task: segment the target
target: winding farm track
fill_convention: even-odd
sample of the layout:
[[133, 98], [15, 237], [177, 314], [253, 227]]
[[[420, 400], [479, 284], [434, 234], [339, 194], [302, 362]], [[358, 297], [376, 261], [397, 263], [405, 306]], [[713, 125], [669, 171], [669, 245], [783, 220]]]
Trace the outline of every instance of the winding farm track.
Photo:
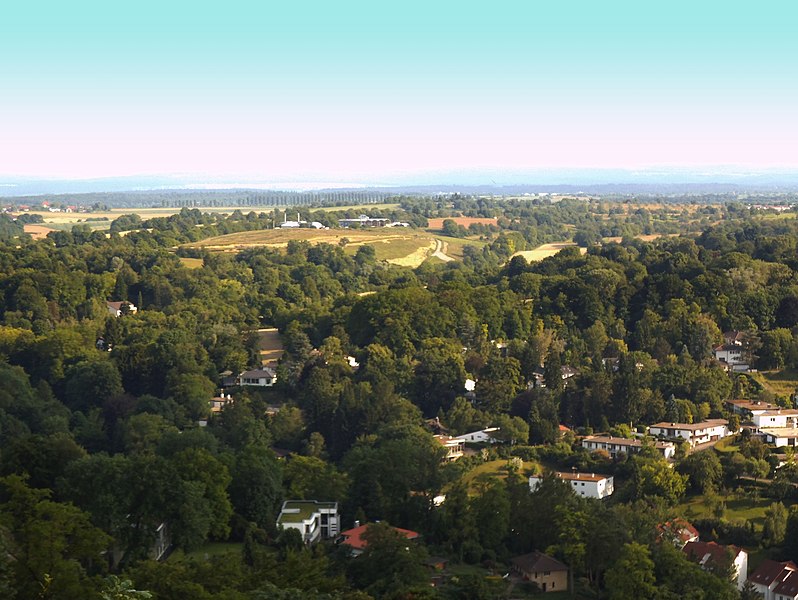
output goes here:
[[435, 248], [432, 254], [432, 256], [437, 258], [445, 262], [449, 262], [455, 260], [453, 257], [447, 255], [446, 252], [448, 249], [448, 242], [443, 242], [439, 239], [435, 239]]

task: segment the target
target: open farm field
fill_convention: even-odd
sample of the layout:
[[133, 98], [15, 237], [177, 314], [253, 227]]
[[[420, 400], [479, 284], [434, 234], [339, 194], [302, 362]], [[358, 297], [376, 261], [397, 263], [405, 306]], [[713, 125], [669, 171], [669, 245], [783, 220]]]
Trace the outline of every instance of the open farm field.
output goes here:
[[497, 218], [483, 218], [461, 217], [448, 217], [446, 218], [434, 218], [428, 219], [428, 225], [427, 229], [438, 231], [442, 229], [444, 220], [452, 220], [457, 224], [467, 228], [472, 224], [496, 225], [497, 221]]
[[342, 206], [324, 207], [315, 208], [312, 210], [322, 210], [328, 212], [341, 212], [350, 210], [359, 211], [363, 214], [369, 214], [370, 211], [377, 210], [390, 210], [397, 209], [401, 206], [397, 203], [382, 203], [380, 204], [363, 204]]
[[52, 228], [44, 225], [38, 224], [25, 224], [24, 229], [25, 233], [27, 233], [35, 240], [44, 239], [50, 232], [56, 230]]
[[404, 228], [380, 228], [376, 229], [347, 230], [341, 229], [320, 230], [308, 229], [274, 229], [242, 232], [215, 237], [185, 245], [189, 247], [202, 248], [213, 251], [228, 252], [238, 252], [245, 249], [258, 247], [285, 248], [290, 241], [306, 241], [313, 244], [325, 243], [337, 245], [344, 243], [346, 252], [354, 255], [359, 246], [366, 244], [374, 247], [377, 259], [403, 266], [415, 267], [421, 264], [431, 254], [435, 247], [434, 237], [427, 233]]
[[[122, 215], [131, 214], [137, 214], [144, 220], [157, 217], [167, 217], [180, 212], [182, 208], [143, 207], [145, 208], [122, 208], [86, 213], [76, 212], [72, 213], [41, 211], [31, 211], [25, 214], [40, 215], [44, 220], [44, 225], [51, 225], [55, 228], [66, 229], [75, 224], [87, 224], [96, 228], [109, 228], [111, 222]], [[271, 212], [271, 207], [250, 207], [197, 207], [202, 213], [229, 214], [239, 209], [242, 213], [257, 212]], [[102, 222], [95, 219], [108, 219]]]
[[257, 330], [259, 345], [259, 353], [262, 366], [276, 366], [279, 360], [282, 356], [284, 352], [282, 341], [278, 329], [274, 328], [265, 328]]
[[190, 269], [195, 269], [203, 267], [204, 262], [203, 259], [199, 258], [180, 257], [180, 261], [182, 265]]
[[[514, 252], [513, 256], [522, 256], [529, 262], [539, 261], [555, 255], [563, 249], [569, 247], [576, 246], [575, 242], [558, 242], [554, 243], [544, 244], [532, 250]], [[586, 249], [584, 248], [580, 248], [580, 253], [585, 255]]]
[[456, 238], [444, 236], [436, 236], [436, 239], [440, 240], [443, 244], [442, 252], [453, 259], [462, 260], [463, 256], [463, 249], [467, 246], [473, 246], [481, 250], [487, 243], [479, 240], [464, 238]]
[[[634, 237], [645, 242], [650, 242], [658, 239], [664, 237], [677, 237], [682, 234], [642, 234]], [[608, 237], [602, 238], [604, 243], [609, 243], [613, 242], [620, 243], [623, 241], [623, 237], [617, 236], [615, 237]]]

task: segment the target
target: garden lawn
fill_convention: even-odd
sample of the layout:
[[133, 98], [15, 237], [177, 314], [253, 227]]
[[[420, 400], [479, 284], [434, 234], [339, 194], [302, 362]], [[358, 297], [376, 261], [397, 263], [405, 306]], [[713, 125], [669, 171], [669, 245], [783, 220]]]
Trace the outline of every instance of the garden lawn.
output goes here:
[[[765, 511], [776, 501], [771, 498], [753, 498], [741, 497], [735, 494], [727, 496], [718, 496], [721, 500], [725, 502], [726, 508], [724, 519], [732, 523], [750, 521], [754, 523], [756, 529], [761, 532], [764, 521]], [[679, 506], [681, 513], [689, 520], [694, 519], [713, 518], [711, 509], [705, 502], [705, 496], [693, 496], [685, 499]], [[788, 509], [793, 502], [787, 500], [783, 502]]]

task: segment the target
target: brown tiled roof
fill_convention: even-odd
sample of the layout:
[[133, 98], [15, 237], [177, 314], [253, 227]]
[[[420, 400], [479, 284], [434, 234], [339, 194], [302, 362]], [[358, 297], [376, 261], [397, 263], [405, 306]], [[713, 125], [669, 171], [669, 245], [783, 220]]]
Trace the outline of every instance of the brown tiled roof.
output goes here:
[[781, 563], [766, 558], [748, 578], [752, 582], [766, 586], [770, 586], [775, 581], [784, 579], [791, 572], [798, 570], [798, 566], [794, 563], [790, 561]]
[[578, 472], [574, 473], [568, 472], [555, 472], [556, 476], [561, 479], [566, 480], [573, 480], [590, 481], [597, 482], [608, 478], [608, 476], [592, 473], [584, 473]]
[[516, 557], [511, 560], [513, 566], [521, 571], [526, 573], [550, 571], [567, 571], [568, 567], [555, 559], [540, 552], [535, 551], [531, 553]]
[[[628, 438], [609, 436], [600, 436], [599, 435], [585, 437], [583, 441], [593, 442], [598, 443], [613, 444], [621, 446], [637, 447], [642, 448], [643, 444], [643, 439], [639, 438]], [[658, 440], [651, 440], [655, 448], [663, 448], [672, 447], [674, 443]]]
[[[370, 524], [366, 524], [355, 528], [341, 532], [341, 535], [344, 539], [339, 543], [347, 545], [355, 549], [362, 550], [368, 546], [368, 543], [366, 539], [362, 537]], [[403, 535], [407, 540], [414, 540], [420, 537], [417, 532], [396, 527], [392, 527], [393, 530]]]
[[691, 430], [693, 431], [701, 429], [705, 429], [722, 425], [726, 425], [728, 421], [724, 419], [710, 419], [697, 423], [688, 424], [686, 423], [678, 423], [660, 422], [649, 427], [656, 428], [687, 430]]
[[732, 545], [726, 546], [717, 544], [716, 542], [708, 542], [694, 541], [688, 543], [684, 546], [683, 551], [690, 559], [704, 566], [709, 563], [722, 564], [727, 558], [727, 552], [730, 551], [735, 558], [740, 554], [740, 548]]
[[798, 572], [792, 571], [787, 574], [783, 581], [775, 587], [773, 591], [776, 596], [786, 596], [793, 599], [798, 593]]
[[673, 536], [674, 541], [680, 541], [684, 544], [693, 539], [698, 539], [699, 534], [695, 527], [687, 521], [680, 518], [678, 518], [657, 526], [657, 529], [660, 533], [660, 537], [664, 536], [667, 533]]

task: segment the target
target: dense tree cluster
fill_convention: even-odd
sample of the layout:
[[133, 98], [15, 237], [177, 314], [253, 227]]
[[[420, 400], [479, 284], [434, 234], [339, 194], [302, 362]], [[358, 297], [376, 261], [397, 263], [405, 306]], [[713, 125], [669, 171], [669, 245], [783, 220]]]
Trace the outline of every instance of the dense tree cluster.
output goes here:
[[[707, 598], [735, 598], [724, 579], [704, 572], [666, 545], [655, 543], [656, 526], [672, 516], [673, 505], [688, 492], [706, 494], [774, 473], [766, 450], [747, 438], [733, 454], [693, 453], [672, 469], [652, 449], [617, 461], [581, 450], [560, 428], [621, 433], [662, 420], [688, 422], [728, 416], [722, 401], [734, 397], [761, 398], [791, 406], [792, 397], [770, 397], [751, 376], [727, 374], [711, 355], [727, 330], [741, 330], [751, 362], [762, 368], [798, 367], [798, 291], [795, 220], [756, 220], [736, 205], [645, 208], [603, 201], [566, 200], [554, 203], [455, 198], [402, 200], [402, 206], [378, 214], [420, 225], [433, 216], [498, 216], [497, 225], [451, 235], [480, 235], [485, 246], [465, 252], [463, 261], [405, 269], [378, 262], [372, 249], [292, 242], [283, 250], [256, 247], [233, 255], [178, 246], [213, 235], [270, 227], [281, 214], [236, 212], [222, 218], [186, 208], [177, 215], [143, 221], [130, 215], [113, 222], [110, 237], [82, 225], [35, 243], [19, 238], [0, 247], [0, 593], [10, 598], [97, 598], [123, 586], [150, 591], [154, 598], [439, 597], [425, 588], [425, 547], [464, 563], [500, 565], [516, 554], [545, 549], [566, 561], [589, 587], [619, 599], [628, 590], [658, 590], [657, 598], [688, 597], [700, 588]], [[339, 501], [345, 523], [379, 520], [422, 531], [425, 544], [406, 550], [388, 527], [374, 528], [372, 549], [354, 562], [330, 546], [307, 548], [274, 527], [277, 509], [287, 497]], [[210, 401], [224, 376], [259, 364], [256, 330], [267, 323], [279, 327], [285, 348], [273, 390], [233, 389], [234, 401], [210, 419]], [[774, 500], [762, 532], [708, 528], [721, 537], [740, 536], [798, 559], [790, 540], [798, 518], [784, 506], [798, 470], [789, 466], [769, 483]], [[525, 464], [613, 473], [620, 483], [613, 503], [581, 500], [550, 475], [533, 494], [520, 473]], [[494, 425], [504, 446], [448, 465], [426, 422], [435, 419], [455, 435]], [[160, 524], [168, 523], [176, 550], [189, 553], [212, 541], [239, 541], [241, 554], [207, 561], [175, 557], [161, 564], [146, 559]], [[573, 247], [534, 264], [512, 255], [516, 250], [572, 235], [587, 251]], [[470, 486], [464, 477], [472, 467], [499, 456], [508, 462], [504, 478]], [[631, 235], [681, 229], [703, 233], [644, 242]], [[345, 213], [302, 211], [302, 217], [333, 225]], [[138, 313], [110, 316], [106, 301], [135, 303]], [[186, 256], [203, 259], [198, 269], [183, 264]], [[596, 243], [606, 235], [624, 237], [623, 242]], [[286, 462], [273, 449], [294, 453]]]

